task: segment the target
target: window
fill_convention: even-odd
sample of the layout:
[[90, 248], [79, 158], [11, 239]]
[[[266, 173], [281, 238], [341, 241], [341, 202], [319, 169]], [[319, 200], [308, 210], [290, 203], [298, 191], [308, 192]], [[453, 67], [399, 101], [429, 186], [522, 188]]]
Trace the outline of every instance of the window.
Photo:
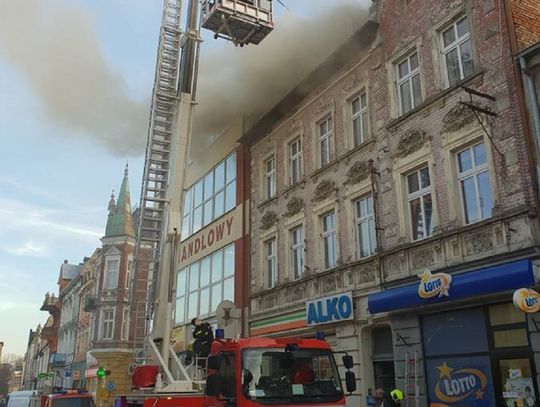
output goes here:
[[266, 271], [266, 282], [267, 288], [272, 288], [276, 285], [277, 281], [277, 262], [276, 239], [274, 238], [269, 240], [264, 243], [265, 247]]
[[101, 339], [113, 339], [114, 333], [115, 316], [115, 312], [114, 308], [107, 308], [102, 310], [102, 320]]
[[374, 383], [376, 388], [381, 387], [388, 395], [395, 387], [395, 378], [394, 359], [392, 339], [393, 337], [391, 328], [388, 326], [374, 328], [371, 333], [372, 347], [372, 355], [374, 375]]
[[275, 196], [276, 190], [276, 167], [275, 156], [272, 157], [265, 161], [264, 165], [265, 169], [265, 199], [269, 199]]
[[129, 330], [130, 320], [129, 309], [127, 308], [126, 307], [123, 311], [122, 331], [122, 339], [124, 340], [128, 340], [129, 338]]
[[377, 246], [375, 228], [375, 221], [373, 203], [373, 196], [369, 194], [369, 196], [359, 199], [355, 203], [357, 237], [358, 247], [358, 254], [359, 258], [367, 257], [374, 254]]
[[422, 102], [419, 61], [417, 52], [414, 52], [397, 64], [397, 89], [399, 104], [399, 110], [400, 114], [404, 114], [415, 108], [417, 106]]
[[450, 86], [465, 78], [473, 73], [474, 66], [471, 45], [468, 21], [467, 17], [462, 17], [441, 33], [442, 50], [444, 57], [444, 63], [447, 85]]
[[421, 239], [432, 235], [433, 227], [433, 209], [429, 170], [427, 166], [412, 173], [407, 176], [408, 200], [409, 213], [411, 226], [411, 235], [413, 240]]
[[327, 165], [333, 160], [334, 156], [333, 124], [332, 117], [328, 117], [318, 124], [319, 128], [319, 139], [320, 157], [320, 161], [321, 167]]
[[227, 212], [233, 209], [236, 205], [236, 153], [232, 153], [224, 160], [219, 163], [210, 171], [190, 188], [184, 192], [183, 215], [182, 224], [181, 239], [184, 240]]
[[105, 262], [105, 284], [104, 289], [114, 289], [118, 287], [118, 278], [120, 258], [108, 258]]
[[125, 288], [128, 289], [129, 289], [131, 281], [133, 269], [133, 256], [129, 254], [128, 258], [126, 275], [125, 282]]
[[180, 270], [177, 275], [176, 292], [175, 323], [180, 324], [190, 320], [195, 317], [208, 317], [214, 313], [219, 303], [223, 300], [234, 301], [235, 246], [232, 244]]
[[304, 229], [302, 225], [291, 230], [291, 256], [292, 264], [293, 276], [295, 280], [302, 278], [304, 273]]
[[458, 167], [458, 175], [460, 186], [465, 223], [467, 224], [491, 217], [493, 205], [490, 177], [488, 169], [485, 143], [483, 142], [472, 146], [462, 151], [457, 153]]
[[289, 184], [293, 185], [300, 181], [303, 172], [302, 163], [302, 147], [301, 140], [302, 139], [298, 138], [288, 144], [288, 153], [289, 175]]
[[365, 91], [362, 91], [358, 96], [353, 99], [351, 103], [352, 115], [352, 126], [353, 142], [355, 147], [363, 143], [367, 139], [368, 135], [368, 116], [367, 95]]
[[324, 268], [328, 269], [332, 268], [336, 266], [337, 252], [336, 228], [335, 219], [335, 212], [333, 211], [327, 214], [322, 216], [322, 230], [324, 261]]

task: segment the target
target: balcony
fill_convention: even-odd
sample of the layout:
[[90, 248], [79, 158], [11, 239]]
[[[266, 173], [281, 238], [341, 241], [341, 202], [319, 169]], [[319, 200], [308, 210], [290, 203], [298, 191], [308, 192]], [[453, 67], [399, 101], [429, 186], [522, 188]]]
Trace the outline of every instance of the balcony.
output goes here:
[[47, 292], [45, 296], [45, 298], [40, 310], [45, 311], [46, 311], [52, 314], [53, 312], [58, 311], [58, 299], [54, 294], [51, 294]]
[[98, 305], [98, 299], [95, 297], [87, 297], [84, 304], [84, 311], [87, 312], [93, 312], [97, 311]]

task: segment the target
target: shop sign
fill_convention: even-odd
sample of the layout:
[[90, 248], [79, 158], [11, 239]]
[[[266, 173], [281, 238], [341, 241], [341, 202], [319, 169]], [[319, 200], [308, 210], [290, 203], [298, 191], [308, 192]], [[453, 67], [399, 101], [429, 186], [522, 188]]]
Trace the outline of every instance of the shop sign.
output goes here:
[[330, 323], [353, 319], [353, 304], [352, 293], [349, 292], [333, 296], [326, 297], [311, 301], [308, 301], [306, 305], [306, 313], [307, 317], [306, 322], [308, 326]]
[[432, 274], [430, 270], [426, 269], [423, 273], [417, 275], [422, 279], [418, 287], [418, 295], [423, 299], [428, 299], [432, 298], [437, 297], [449, 296], [449, 291], [452, 281], [452, 276], [446, 273], [438, 273]]
[[431, 405], [454, 407], [468, 405], [472, 405], [480, 407], [493, 407], [493, 389], [490, 380], [490, 369], [483, 365], [485, 361], [481, 361], [477, 358], [470, 358], [470, 360], [460, 358], [456, 359], [455, 358], [444, 360], [431, 360], [428, 366], [430, 379], [429, 389]]
[[86, 369], [85, 373], [85, 377], [88, 378], [93, 378], [97, 377], [97, 374], [98, 368], [89, 368], [91, 369]]
[[242, 237], [242, 223], [243, 205], [238, 205], [236, 209], [223, 216], [181, 243], [179, 249], [180, 263], [180, 267], [183, 267], [194, 262], [235, 241]]
[[78, 370], [74, 370], [72, 374], [73, 381], [74, 380], [80, 380], [80, 371]]
[[513, 297], [513, 302], [516, 307], [522, 311], [526, 313], [537, 313], [540, 309], [540, 294], [532, 289], [524, 288], [520, 288], [514, 292]]

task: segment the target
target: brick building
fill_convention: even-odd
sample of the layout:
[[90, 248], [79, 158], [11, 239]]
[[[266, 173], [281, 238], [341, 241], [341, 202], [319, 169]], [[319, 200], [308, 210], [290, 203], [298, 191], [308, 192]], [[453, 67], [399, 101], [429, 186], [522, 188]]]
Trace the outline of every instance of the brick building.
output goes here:
[[[322, 330], [336, 350], [345, 350], [354, 355], [361, 400], [350, 398], [349, 405], [365, 405], [364, 397], [380, 386], [387, 389], [397, 386], [417, 397], [416, 404], [479, 405], [538, 400], [537, 353], [539, 346], [535, 318], [511, 305], [514, 290], [536, 286], [538, 238], [537, 205], [528, 136], [516, 92], [517, 80], [504, 4], [499, 0], [417, 1], [374, 0], [370, 16], [358, 32], [243, 136], [242, 141], [249, 146], [251, 158], [251, 335], [310, 336]], [[420, 390], [414, 392], [415, 378]]]

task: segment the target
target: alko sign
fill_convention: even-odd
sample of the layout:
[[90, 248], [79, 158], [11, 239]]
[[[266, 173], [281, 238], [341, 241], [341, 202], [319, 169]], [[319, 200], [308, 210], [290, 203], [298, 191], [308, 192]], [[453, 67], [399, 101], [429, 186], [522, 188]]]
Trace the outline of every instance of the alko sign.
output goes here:
[[306, 302], [306, 324], [309, 326], [338, 322], [353, 319], [353, 304], [352, 293], [348, 292], [332, 296], [325, 297]]

